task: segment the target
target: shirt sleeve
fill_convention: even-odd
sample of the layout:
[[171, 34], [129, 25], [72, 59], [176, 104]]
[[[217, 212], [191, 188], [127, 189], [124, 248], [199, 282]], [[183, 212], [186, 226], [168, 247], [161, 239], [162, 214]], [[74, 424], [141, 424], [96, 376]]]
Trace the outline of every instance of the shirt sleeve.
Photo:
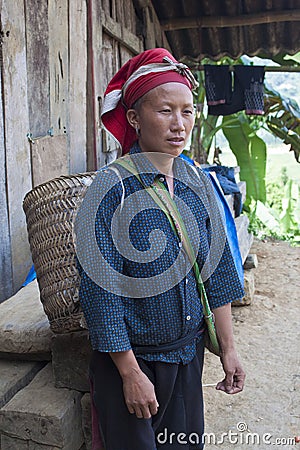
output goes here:
[[206, 283], [205, 282], [207, 295], [211, 308], [214, 309], [241, 298], [244, 296], [244, 290], [237, 272], [235, 264], [227, 240], [219, 263]]
[[[88, 327], [92, 348], [101, 352], [116, 352], [130, 350], [131, 347], [124, 319], [124, 306], [122, 296], [115, 293], [120, 282], [119, 277], [123, 270], [123, 260], [114, 243], [111, 230], [111, 222], [112, 216], [120, 201], [121, 196], [116, 184], [104, 197], [99, 205], [96, 214], [93, 214], [94, 207], [92, 204], [95, 198], [103, 192], [108, 176], [102, 173], [102, 178], [98, 181], [100, 185], [93, 186], [97, 179], [91, 185], [82, 203], [81, 215], [76, 217], [77, 227], [76, 234], [80, 233], [82, 241], [80, 256], [77, 254], [80, 277], [79, 299]], [[91, 230], [90, 221], [94, 221], [94, 237], [88, 234], [87, 229]]]

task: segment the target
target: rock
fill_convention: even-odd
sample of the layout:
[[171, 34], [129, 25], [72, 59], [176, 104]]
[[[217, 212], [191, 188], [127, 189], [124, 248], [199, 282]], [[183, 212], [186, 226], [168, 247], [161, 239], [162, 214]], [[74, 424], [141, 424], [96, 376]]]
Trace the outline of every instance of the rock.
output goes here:
[[88, 393], [90, 389], [88, 377], [88, 367], [92, 351], [88, 337], [88, 331], [79, 331], [76, 332], [54, 335], [52, 345], [52, 363], [55, 382], [55, 387], [65, 387]]
[[241, 254], [242, 262], [244, 263], [248, 254], [249, 254], [250, 249], [253, 242], [253, 236], [252, 234], [248, 232], [249, 220], [247, 216], [242, 214], [239, 217], [235, 218], [235, 223], [237, 234], [240, 252]]
[[243, 268], [249, 270], [247, 269], [257, 268], [258, 266], [258, 259], [256, 254], [251, 254], [249, 253], [244, 263]]
[[[85, 450], [92, 450], [92, 425], [91, 402], [91, 397], [89, 393], [85, 393], [87, 394], [84, 394], [81, 400], [82, 414], [82, 427], [84, 436], [85, 444]], [[99, 438], [98, 443], [94, 442], [94, 445], [93, 450], [105, 450], [105, 449], [100, 441], [101, 439], [99, 435]]]
[[226, 194], [225, 197], [228, 204], [230, 210], [233, 217], [235, 217], [234, 204], [234, 198], [233, 194]]
[[0, 357], [7, 359], [42, 360], [51, 360], [51, 341], [53, 334], [50, 328], [47, 317], [44, 312], [39, 296], [39, 292], [37, 282], [33, 282], [22, 288], [11, 298], [0, 304]]
[[1, 438], [1, 450], [28, 450], [28, 445], [27, 441], [19, 439], [4, 435], [2, 435]]
[[245, 270], [244, 273], [244, 284], [245, 296], [240, 300], [239, 300], [232, 302], [232, 306], [243, 306], [251, 304], [254, 298], [255, 285], [254, 280], [254, 274], [252, 270]]
[[28, 441], [4, 435], [2, 435], [1, 438], [1, 449], [4, 450], [61, 450], [60, 448], [55, 446], [56, 447], [46, 445], [38, 444], [32, 441]]
[[12, 361], [0, 360], [0, 371], [1, 375], [0, 382], [0, 408], [6, 404], [18, 391], [24, 387], [33, 379], [37, 372], [41, 370], [44, 364], [40, 362]]
[[55, 389], [51, 365], [49, 362], [35, 377], [27, 386], [20, 391], [4, 406], [0, 410], [0, 434], [25, 441], [27, 441], [27, 448], [36, 450], [45, 448], [41, 444], [47, 449], [79, 450], [83, 444], [83, 435], [81, 425], [81, 405], [80, 403], [82, 395], [78, 392], [66, 389]]

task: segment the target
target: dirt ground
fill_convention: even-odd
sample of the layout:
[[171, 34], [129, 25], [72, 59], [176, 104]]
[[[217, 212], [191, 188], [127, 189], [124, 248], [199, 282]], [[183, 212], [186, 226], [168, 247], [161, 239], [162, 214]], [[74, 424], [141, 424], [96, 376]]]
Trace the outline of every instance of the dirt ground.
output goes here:
[[266, 240], [262, 241], [255, 240], [250, 251], [258, 256], [258, 266], [255, 270], [255, 295], [252, 304], [248, 306], [233, 307], [233, 319], [236, 344], [247, 376], [244, 392], [232, 396], [215, 390], [215, 384], [223, 378], [223, 371], [218, 358], [211, 354], [205, 354], [205, 366], [203, 379], [206, 417], [206, 449], [218, 449], [225, 450], [282, 448], [286, 450], [300, 448], [300, 443], [290, 441], [300, 435], [300, 271], [300, 248], [292, 248], [286, 242]]

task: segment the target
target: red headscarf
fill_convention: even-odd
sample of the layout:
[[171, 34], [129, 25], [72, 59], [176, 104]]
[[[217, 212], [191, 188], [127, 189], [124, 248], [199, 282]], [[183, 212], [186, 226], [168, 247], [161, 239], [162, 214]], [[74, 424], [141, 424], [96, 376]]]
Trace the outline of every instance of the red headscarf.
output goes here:
[[109, 84], [105, 92], [101, 116], [103, 125], [110, 134], [118, 141], [123, 153], [128, 152], [133, 143], [137, 139], [136, 132], [128, 122], [126, 116], [126, 110], [132, 107], [135, 102], [153, 88], [168, 82], [177, 82], [187, 85], [192, 91], [197, 85], [197, 83], [187, 66], [177, 62], [171, 54], [165, 48], [157, 48], [142, 52], [125, 63], [112, 79]]

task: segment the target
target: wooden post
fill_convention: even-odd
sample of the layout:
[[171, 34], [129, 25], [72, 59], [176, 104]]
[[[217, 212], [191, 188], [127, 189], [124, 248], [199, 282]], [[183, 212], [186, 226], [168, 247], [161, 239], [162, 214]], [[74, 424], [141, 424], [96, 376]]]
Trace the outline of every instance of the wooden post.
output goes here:
[[67, 113], [68, 91], [69, 72], [68, 45], [68, 0], [49, 0], [48, 5], [49, 35], [49, 56], [50, 78], [50, 121], [54, 134], [67, 134]]
[[29, 130], [33, 138], [42, 136], [46, 136], [50, 126], [49, 101], [49, 42], [48, 19], [48, 0], [40, 0], [38, 8], [36, 6], [36, 0], [25, 0], [26, 10], [26, 49], [27, 53], [28, 93], [29, 125]]
[[68, 161], [67, 136], [62, 135], [52, 137], [48, 136], [34, 141], [31, 145], [32, 165], [32, 174], [33, 186], [36, 186], [45, 182], [49, 181], [54, 178], [63, 175], [67, 175], [69, 172]]
[[77, 173], [86, 171], [86, 124], [87, 102], [86, 94], [87, 74], [87, 6], [85, 0], [72, 0], [69, 3], [69, 63], [70, 70], [69, 75], [69, 94], [67, 124], [68, 145], [70, 154], [70, 173]]
[[2, 47], [3, 55], [3, 92], [4, 120], [6, 161], [7, 205], [9, 213], [9, 234], [5, 236], [7, 249], [10, 235], [12, 274], [11, 286], [14, 292], [20, 288], [31, 265], [31, 260], [27, 234], [25, 215], [22, 209], [23, 196], [31, 189], [30, 147], [26, 136], [29, 130], [27, 91], [26, 40], [25, 42], [25, 17], [23, 0], [3, 0], [1, 14], [3, 37]]
[[[98, 26], [97, 18], [101, 20], [100, 17], [99, 2], [94, 0], [87, 0], [87, 79], [87, 138], [86, 142], [87, 160], [87, 170], [91, 171], [96, 169], [96, 109], [95, 86], [95, 59], [99, 48], [101, 52], [102, 40], [102, 28]], [[94, 27], [99, 34], [97, 36], [98, 40], [95, 39], [95, 34]]]
[[145, 48], [148, 49], [155, 48], [156, 46], [155, 31], [153, 21], [151, 17], [151, 12], [152, 12], [150, 7], [147, 7], [143, 9], [143, 20], [145, 28]]
[[3, 71], [2, 63], [2, 52], [0, 46], [0, 161], [2, 162], [0, 165], [0, 227], [1, 231], [0, 236], [0, 302], [11, 296], [13, 292], [12, 285], [12, 268], [11, 263], [10, 240], [10, 235], [7, 204], [6, 185], [7, 185], [6, 172], [5, 138], [4, 133], [4, 123], [2, 103], [3, 102], [2, 95], [2, 69]]

